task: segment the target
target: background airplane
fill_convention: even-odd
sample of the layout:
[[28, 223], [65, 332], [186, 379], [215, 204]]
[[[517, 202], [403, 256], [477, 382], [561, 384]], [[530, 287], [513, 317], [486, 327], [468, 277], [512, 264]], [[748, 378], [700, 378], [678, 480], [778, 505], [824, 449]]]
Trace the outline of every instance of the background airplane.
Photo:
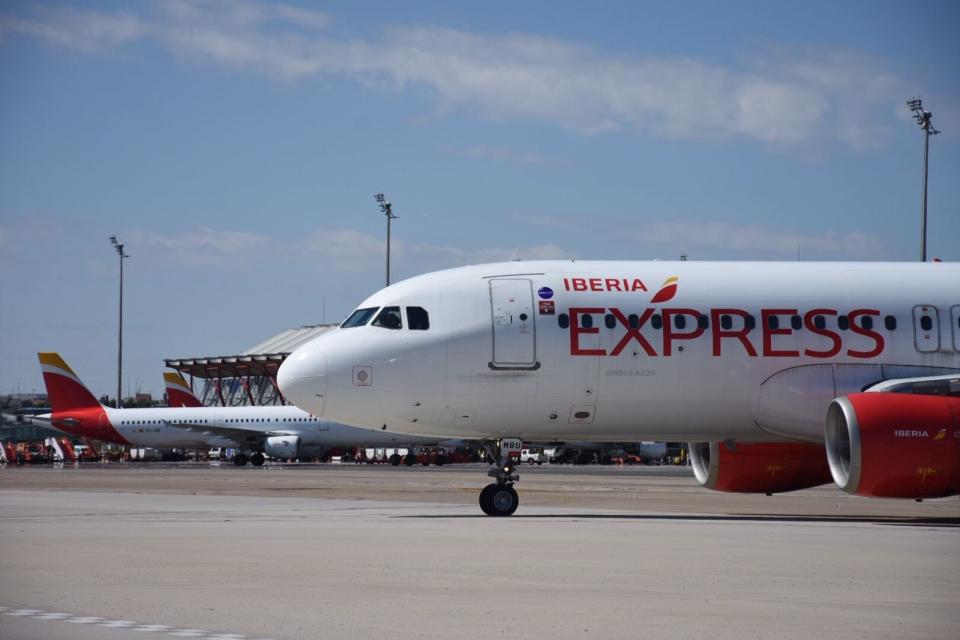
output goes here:
[[256, 466], [263, 465], [266, 456], [283, 459], [302, 458], [309, 459], [332, 447], [359, 446], [382, 447], [425, 446], [437, 444], [437, 438], [401, 435], [387, 431], [358, 428], [322, 419], [292, 406], [198, 407], [119, 409], [102, 406], [58, 353], [38, 353], [52, 411], [49, 417], [52, 426], [71, 435], [142, 447], [162, 449], [182, 448], [223, 447], [241, 449], [234, 459], [235, 464], [244, 465], [249, 461]]

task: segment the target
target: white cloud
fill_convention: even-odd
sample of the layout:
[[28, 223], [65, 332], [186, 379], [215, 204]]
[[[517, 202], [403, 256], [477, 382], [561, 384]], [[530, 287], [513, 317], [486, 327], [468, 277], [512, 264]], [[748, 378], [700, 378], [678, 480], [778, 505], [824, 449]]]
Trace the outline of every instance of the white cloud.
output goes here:
[[211, 256], [247, 252], [260, 249], [272, 241], [268, 237], [250, 233], [226, 230], [216, 230], [206, 227], [202, 227], [195, 230], [174, 234], [163, 234], [140, 230], [134, 230], [126, 233], [124, 239], [127, 245], [138, 244], [156, 248], [165, 251]]
[[[36, 36], [49, 43], [86, 50], [116, 45], [141, 37], [155, 38], [174, 53], [292, 81], [316, 76], [339, 75], [372, 86], [385, 80], [399, 91], [410, 84], [432, 89], [444, 109], [476, 112], [491, 118], [545, 122], [586, 134], [631, 130], [669, 138], [697, 140], [745, 138], [776, 145], [793, 146], [836, 140], [858, 150], [883, 145], [905, 84], [876, 61], [850, 52], [823, 50], [772, 50], [738, 65], [724, 66], [681, 57], [622, 57], [553, 38], [522, 34], [480, 35], [445, 28], [422, 26], [390, 29], [379, 39], [337, 39], [322, 31], [331, 22], [326, 14], [292, 5], [220, 0], [170, 0], [155, 4], [150, 17], [138, 18], [127, 14], [67, 9], [39, 9], [28, 18], [10, 16], [0, 19], [0, 30]], [[474, 149], [478, 157], [508, 156], [501, 149]]]
[[890, 258], [890, 253], [877, 236], [860, 231], [839, 232], [835, 231], [807, 232], [777, 229], [761, 225], [743, 225], [707, 220], [671, 220], [655, 222], [641, 229], [637, 237], [642, 244], [678, 255], [681, 251], [713, 257], [718, 253], [727, 258], [741, 256], [751, 259], [771, 258], [778, 259], [837, 259], [844, 260]]
[[[563, 249], [553, 244], [527, 245], [512, 247], [485, 247], [473, 248], [425, 243], [413, 243], [394, 237], [391, 244], [393, 268], [400, 268], [407, 273], [419, 273], [445, 268], [515, 259], [526, 260], [549, 259], [568, 257]], [[379, 268], [383, 263], [385, 251], [385, 241], [383, 237], [375, 236], [351, 229], [324, 229], [311, 234], [300, 246], [306, 251], [300, 258], [313, 262], [320, 260], [327, 266], [338, 270], [353, 271], [363, 271]], [[298, 247], [294, 247], [292, 253], [299, 255]]]
[[24, 18], [12, 16], [0, 16], [0, 35], [7, 33], [21, 34], [35, 37], [49, 44], [87, 52], [112, 47], [141, 38], [148, 33], [147, 25], [139, 18], [124, 12], [112, 13], [76, 10], [68, 7], [62, 7], [57, 9], [37, 8], [34, 17]]

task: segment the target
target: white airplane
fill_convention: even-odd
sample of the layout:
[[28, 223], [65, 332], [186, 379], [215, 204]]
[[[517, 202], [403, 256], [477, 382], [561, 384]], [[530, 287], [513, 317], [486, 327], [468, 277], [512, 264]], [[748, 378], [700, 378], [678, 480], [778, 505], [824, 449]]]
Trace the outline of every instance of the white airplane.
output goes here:
[[[488, 515], [509, 515], [518, 507], [511, 456], [521, 440], [615, 442], [643, 440], [688, 441], [696, 478], [716, 490], [772, 493], [836, 482], [842, 489], [862, 495], [922, 498], [950, 495], [960, 492], [960, 292], [960, 265], [944, 263], [792, 263], [544, 261], [479, 265], [426, 274], [390, 286], [369, 297], [340, 327], [298, 348], [279, 368], [278, 383], [286, 397], [312, 414], [361, 426], [428, 436], [484, 439], [499, 465], [490, 473], [496, 480], [480, 493], [480, 506]], [[881, 381], [941, 375], [939, 395], [860, 392]]]
[[[58, 353], [38, 353], [52, 412], [44, 416], [53, 427], [71, 435], [142, 447], [162, 449], [209, 447], [225, 447], [242, 449], [233, 462], [241, 466], [249, 462], [256, 466], [263, 465], [266, 456], [284, 459], [314, 457], [327, 448], [346, 446], [399, 447], [412, 445], [427, 446], [438, 443], [436, 438], [402, 435], [387, 431], [358, 428], [322, 419], [293, 406], [204, 407], [194, 405], [171, 408], [117, 409], [102, 406]], [[189, 399], [179, 398], [182, 403], [193, 404]]]

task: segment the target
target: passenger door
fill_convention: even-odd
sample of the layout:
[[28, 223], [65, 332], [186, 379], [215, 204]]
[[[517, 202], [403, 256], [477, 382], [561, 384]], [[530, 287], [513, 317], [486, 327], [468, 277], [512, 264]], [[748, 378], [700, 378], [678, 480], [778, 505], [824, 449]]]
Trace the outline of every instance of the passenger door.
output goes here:
[[492, 359], [489, 366], [493, 369], [536, 369], [540, 366], [536, 358], [536, 329], [534, 320], [532, 283], [529, 279], [511, 278], [494, 278], [489, 280], [492, 330]]

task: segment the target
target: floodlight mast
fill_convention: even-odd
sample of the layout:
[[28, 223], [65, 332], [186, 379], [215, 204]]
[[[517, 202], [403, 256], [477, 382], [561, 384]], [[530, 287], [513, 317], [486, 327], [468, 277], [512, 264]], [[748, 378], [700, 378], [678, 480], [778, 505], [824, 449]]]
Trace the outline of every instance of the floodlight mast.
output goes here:
[[108, 237], [119, 257], [120, 264], [119, 279], [119, 311], [118, 334], [118, 360], [117, 383], [116, 408], [122, 408], [121, 401], [122, 364], [123, 342], [123, 260], [130, 257], [124, 250], [124, 244], [118, 241], [116, 235]]
[[932, 113], [923, 109], [922, 100], [919, 96], [907, 101], [907, 106], [914, 114], [914, 119], [924, 132], [924, 149], [921, 216], [921, 261], [926, 263], [927, 257], [927, 208], [928, 174], [929, 140], [931, 135], [941, 133], [932, 126]]
[[392, 212], [392, 204], [385, 199], [384, 195], [381, 191], [380, 193], [375, 194], [375, 198], [380, 207], [381, 211], [385, 214], [387, 223], [386, 232], [386, 277], [385, 275], [386, 286], [390, 286], [390, 276], [391, 266], [390, 262], [391, 254], [391, 220], [398, 218]]

